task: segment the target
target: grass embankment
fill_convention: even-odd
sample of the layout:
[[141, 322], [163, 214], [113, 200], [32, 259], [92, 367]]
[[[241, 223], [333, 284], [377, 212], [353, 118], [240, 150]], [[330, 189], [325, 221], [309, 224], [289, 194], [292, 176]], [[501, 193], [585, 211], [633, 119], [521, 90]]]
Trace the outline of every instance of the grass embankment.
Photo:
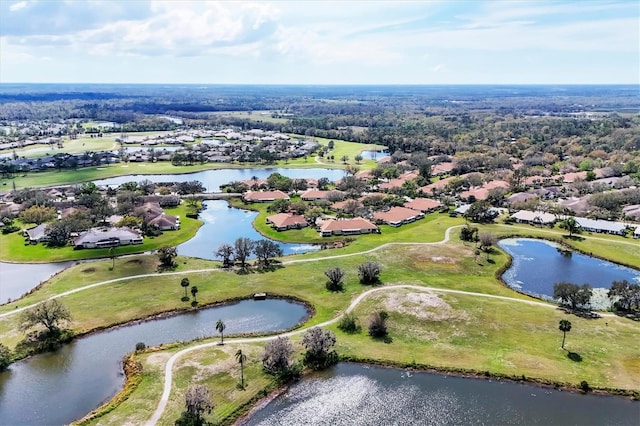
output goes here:
[[[25, 243], [25, 238], [20, 231], [5, 235], [0, 234], [0, 261], [43, 263], [71, 260], [90, 259], [109, 257], [109, 249], [89, 249], [75, 250], [70, 246], [55, 248], [49, 247], [44, 244], [33, 244]], [[184, 203], [177, 207], [164, 209], [165, 213], [176, 216], [180, 216], [181, 230], [164, 231], [162, 235], [155, 237], [145, 237], [143, 244], [123, 246], [115, 248], [116, 256], [153, 250], [163, 246], [175, 246], [192, 238], [203, 223], [199, 220], [187, 217], [188, 207]], [[16, 221], [18, 226], [22, 225], [25, 228], [29, 226]]]
[[[337, 350], [342, 357], [419, 369], [433, 369], [456, 374], [474, 374], [491, 377], [506, 377], [575, 388], [585, 379], [591, 387], [627, 391], [640, 390], [640, 351], [635, 343], [640, 332], [640, 324], [620, 318], [589, 320], [568, 315], [556, 309], [466, 295], [405, 289], [395, 289], [388, 292], [380, 292], [364, 300], [354, 311], [364, 329], [358, 334], [344, 334], [334, 325], [329, 327], [337, 334]], [[271, 378], [262, 372], [260, 361], [263, 344], [237, 344], [228, 338], [224, 347], [206, 348], [189, 353], [177, 362], [173, 372], [174, 380], [170, 401], [159, 424], [172, 425], [183, 409], [183, 395], [191, 382], [206, 384], [212, 391], [216, 407], [208, 420], [229, 423], [246, 410], [246, 404], [263, 396], [266, 390], [275, 388]], [[137, 357], [143, 365], [142, 385], [130, 395], [129, 399], [101, 419], [100, 424], [140, 423], [147, 420], [156, 405], [163, 386], [162, 368], [177, 349], [159, 351]], [[388, 324], [391, 343], [372, 339], [366, 335], [366, 323], [369, 313], [382, 309], [390, 313]], [[245, 369], [246, 391], [238, 390], [236, 386], [240, 381], [239, 365], [232, 356], [239, 347], [249, 356]], [[557, 328], [560, 319], [569, 319], [574, 326], [567, 336], [566, 351], [560, 348], [562, 334]], [[300, 337], [295, 336], [299, 360], [302, 356]]]
[[[43, 172], [32, 172], [12, 178], [0, 178], [0, 190], [12, 190], [14, 185], [16, 189], [28, 187], [46, 187], [84, 182], [119, 176], [139, 174], [177, 174], [192, 173], [207, 170], [240, 168], [244, 169], [251, 168], [343, 168], [344, 164], [338, 159], [343, 155], [349, 155], [350, 159], [348, 164], [355, 164], [354, 155], [348, 153], [358, 153], [364, 150], [385, 148], [378, 145], [363, 144], [343, 141], [334, 141], [335, 145], [333, 152], [341, 152], [340, 156], [333, 154], [337, 159], [332, 163], [324, 162], [320, 164], [315, 161], [313, 156], [309, 156], [306, 161], [302, 158], [291, 160], [287, 162], [281, 160], [272, 164], [230, 163], [214, 163], [196, 164], [189, 166], [173, 166], [171, 162], [141, 163], [133, 162], [125, 164], [121, 163], [94, 167], [89, 167], [72, 170], [49, 171]], [[375, 167], [375, 161], [369, 160], [364, 161], [358, 166], [363, 169]]]

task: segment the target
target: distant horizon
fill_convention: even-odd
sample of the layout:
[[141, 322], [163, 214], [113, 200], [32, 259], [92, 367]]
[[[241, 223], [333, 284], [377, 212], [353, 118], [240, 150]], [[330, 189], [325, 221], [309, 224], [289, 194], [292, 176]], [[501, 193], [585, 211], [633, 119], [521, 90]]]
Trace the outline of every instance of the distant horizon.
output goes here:
[[422, 87], [437, 86], [505, 86], [503, 87], [518, 86], [636, 86], [640, 91], [640, 83], [333, 83], [329, 84], [321, 83], [188, 83], [172, 82], [160, 83], [110, 82], [4, 82], [0, 81], [0, 86], [5, 85], [68, 85], [123, 86], [277, 86], [296, 87], [300, 86], [321, 87], [359, 86], [364, 87], [386, 86], [390, 87], [397, 86], [418, 86]]

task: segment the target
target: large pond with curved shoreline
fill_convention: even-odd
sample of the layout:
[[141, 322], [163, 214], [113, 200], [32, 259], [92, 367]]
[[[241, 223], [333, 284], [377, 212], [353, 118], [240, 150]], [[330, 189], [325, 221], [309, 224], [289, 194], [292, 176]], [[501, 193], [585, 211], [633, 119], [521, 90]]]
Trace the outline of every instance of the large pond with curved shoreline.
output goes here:
[[553, 285], [559, 282], [569, 282], [580, 285], [589, 284], [595, 290], [591, 305], [595, 309], [607, 309], [609, 301], [605, 296], [606, 291], [610, 288], [613, 281], [627, 280], [632, 283], [640, 283], [640, 271], [594, 257], [567, 250], [552, 242], [543, 240], [526, 238], [509, 238], [498, 241], [498, 246], [512, 256], [512, 264], [502, 276], [503, 281], [513, 289], [540, 298], [551, 300], [553, 295]]
[[[224, 243], [233, 245], [237, 238], [244, 237], [254, 240], [269, 239], [255, 230], [252, 224], [259, 212], [230, 208], [227, 202], [223, 200], [203, 201], [203, 209], [198, 216], [204, 223], [193, 238], [177, 246], [177, 252], [181, 255], [215, 260], [214, 252]], [[320, 245], [286, 243], [275, 241], [282, 250], [284, 255], [288, 255], [320, 250]]]
[[143, 342], [148, 346], [218, 335], [214, 324], [221, 318], [226, 326], [225, 334], [252, 333], [270, 333], [291, 328], [305, 319], [310, 314], [303, 304], [281, 299], [268, 299], [263, 301], [246, 300], [235, 303], [192, 311], [166, 318], [156, 319], [85, 336], [64, 345], [55, 352], [40, 354], [11, 365], [8, 370], [0, 374], [0, 425], [63, 425], [80, 418], [114, 396], [123, 387], [124, 377], [121, 363], [124, 355], [134, 350], [136, 343]]
[[225, 169], [209, 170], [191, 173], [181, 174], [166, 174], [152, 175], [141, 174], [120, 176], [116, 177], [97, 180], [93, 181], [97, 185], [120, 185], [124, 183], [132, 181], [139, 182], [143, 180], [148, 180], [155, 183], [166, 182], [172, 182], [201, 181], [207, 192], [216, 192], [220, 191], [220, 186], [235, 181], [251, 180], [255, 177], [259, 179], [265, 179], [270, 175], [276, 172], [293, 179], [299, 179], [308, 178], [319, 179], [325, 177], [332, 181], [343, 178], [346, 175], [342, 169], [307, 168], [303, 169], [283, 168], [251, 168], [249, 169]]
[[242, 425], [269, 425], [294, 426], [307, 424], [332, 426], [337, 425], [568, 425], [627, 425], [638, 424], [640, 402], [612, 396], [586, 395], [538, 386], [531, 384], [461, 377], [355, 364], [340, 363], [330, 370], [305, 377], [267, 404], [254, 412]]

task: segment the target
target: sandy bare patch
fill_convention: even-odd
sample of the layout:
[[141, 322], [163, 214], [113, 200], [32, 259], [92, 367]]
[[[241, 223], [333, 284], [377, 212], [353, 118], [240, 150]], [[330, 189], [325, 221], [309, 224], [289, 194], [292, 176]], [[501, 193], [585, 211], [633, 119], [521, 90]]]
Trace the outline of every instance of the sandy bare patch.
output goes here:
[[156, 352], [158, 353], [153, 353], [146, 358], [145, 364], [150, 366], [163, 368], [169, 360], [173, 354], [165, 352]]
[[468, 320], [470, 315], [465, 311], [459, 310], [455, 310], [435, 293], [424, 291], [426, 292], [392, 292], [387, 294], [384, 298], [384, 305], [386, 310], [414, 316], [421, 319], [433, 321], [454, 320]]

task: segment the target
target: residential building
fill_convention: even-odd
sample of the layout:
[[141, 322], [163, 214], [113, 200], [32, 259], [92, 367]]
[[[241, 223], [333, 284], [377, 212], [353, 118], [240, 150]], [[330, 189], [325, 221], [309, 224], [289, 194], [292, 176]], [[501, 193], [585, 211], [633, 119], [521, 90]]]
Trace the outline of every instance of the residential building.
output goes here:
[[323, 222], [320, 226], [320, 231], [323, 237], [326, 237], [336, 235], [352, 235], [365, 234], [379, 232], [378, 227], [364, 218], [357, 217], [350, 219], [330, 219]]
[[80, 234], [74, 241], [74, 248], [102, 248], [115, 247], [123, 245], [138, 244], [142, 244], [143, 240], [143, 237], [129, 228], [125, 227], [119, 228], [93, 228]]
[[521, 210], [511, 216], [512, 219], [519, 223], [523, 223], [535, 225], [553, 225], [556, 221], [556, 217], [554, 214], [543, 212], [537, 211], [533, 211]]
[[248, 191], [243, 195], [243, 199], [247, 202], [271, 202], [276, 200], [281, 199], [289, 200], [290, 198], [287, 194], [279, 190], [273, 191]]
[[373, 216], [374, 220], [383, 222], [391, 226], [396, 227], [424, 218], [424, 214], [422, 212], [408, 208], [402, 207], [393, 207], [387, 211], [381, 212], [376, 212]]
[[600, 233], [604, 233], [616, 235], [624, 235], [627, 227], [625, 223], [602, 220], [591, 219], [580, 217], [575, 217], [575, 219], [578, 224], [583, 231]]
[[442, 203], [436, 200], [425, 198], [416, 198], [411, 201], [404, 204], [404, 207], [422, 212], [423, 213], [428, 213], [434, 211], [440, 207]]
[[46, 234], [47, 227], [48, 229], [48, 224], [41, 224], [31, 228], [25, 229], [23, 232], [24, 236], [28, 239], [31, 244], [36, 244], [42, 242], [50, 240]]
[[297, 215], [289, 213], [278, 213], [280, 214], [271, 215], [266, 218], [266, 223], [271, 225], [275, 229], [278, 231], [282, 231], [290, 229], [299, 229], [308, 226], [307, 221], [305, 217], [301, 215]]

